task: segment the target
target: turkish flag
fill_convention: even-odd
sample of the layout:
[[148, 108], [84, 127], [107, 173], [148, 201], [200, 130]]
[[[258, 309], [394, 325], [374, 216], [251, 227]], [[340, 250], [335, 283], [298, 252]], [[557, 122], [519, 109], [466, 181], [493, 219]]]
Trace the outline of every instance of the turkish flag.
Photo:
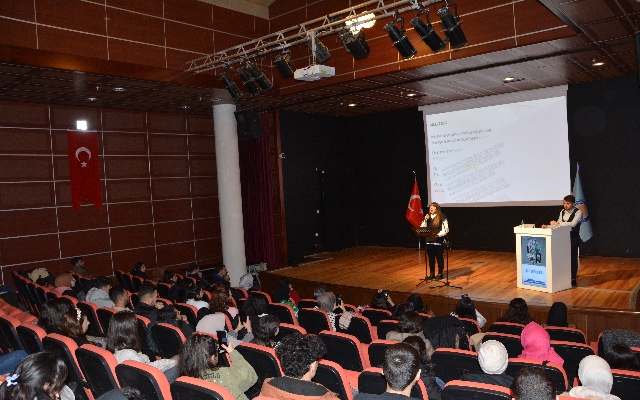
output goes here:
[[424, 216], [422, 208], [422, 204], [419, 192], [418, 187], [417, 181], [414, 181], [414, 185], [406, 213], [406, 219], [415, 227], [419, 227], [424, 219]]
[[100, 210], [102, 210], [102, 206], [100, 176], [97, 135], [96, 131], [79, 131], [67, 130], [68, 148], [68, 156], [73, 210], [76, 211], [85, 200], [89, 200]]

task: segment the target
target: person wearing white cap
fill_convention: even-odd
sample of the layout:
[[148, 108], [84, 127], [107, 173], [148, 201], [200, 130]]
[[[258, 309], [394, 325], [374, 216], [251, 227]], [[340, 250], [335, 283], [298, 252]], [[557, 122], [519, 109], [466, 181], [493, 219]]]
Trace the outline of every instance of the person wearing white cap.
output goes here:
[[609, 400], [620, 400], [619, 397], [609, 394], [613, 385], [613, 377], [609, 364], [602, 358], [595, 355], [590, 355], [583, 358], [579, 363], [578, 374], [582, 386], [577, 386], [571, 389], [568, 393], [568, 397]]
[[478, 351], [478, 360], [483, 373], [464, 373], [461, 378], [463, 380], [498, 385], [510, 388], [514, 378], [503, 373], [508, 365], [508, 354], [504, 345], [496, 340], [490, 340], [483, 343]]

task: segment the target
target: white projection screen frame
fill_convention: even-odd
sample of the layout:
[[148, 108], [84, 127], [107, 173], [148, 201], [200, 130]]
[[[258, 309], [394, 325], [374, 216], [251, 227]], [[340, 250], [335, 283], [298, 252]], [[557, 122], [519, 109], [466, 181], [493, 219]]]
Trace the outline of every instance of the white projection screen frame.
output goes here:
[[425, 121], [425, 141], [427, 153], [427, 177], [429, 202], [436, 202], [444, 206], [466, 207], [517, 206], [541, 206], [562, 204], [562, 198], [571, 192], [566, 96], [567, 85], [561, 86], [479, 98], [420, 107]]

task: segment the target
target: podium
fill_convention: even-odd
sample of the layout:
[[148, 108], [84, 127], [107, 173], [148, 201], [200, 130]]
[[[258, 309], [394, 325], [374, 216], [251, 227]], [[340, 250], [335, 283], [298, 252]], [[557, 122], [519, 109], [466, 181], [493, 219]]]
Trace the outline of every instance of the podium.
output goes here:
[[517, 287], [550, 293], [554, 293], [571, 288], [570, 235], [571, 227], [565, 226], [538, 228], [517, 226], [513, 228], [516, 236], [517, 280]]

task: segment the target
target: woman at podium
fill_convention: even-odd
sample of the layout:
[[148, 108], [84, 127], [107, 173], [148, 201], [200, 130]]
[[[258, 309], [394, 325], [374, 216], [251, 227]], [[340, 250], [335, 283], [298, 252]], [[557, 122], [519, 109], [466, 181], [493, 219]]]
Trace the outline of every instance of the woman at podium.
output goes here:
[[437, 279], [439, 280], [443, 279], [444, 257], [443, 258], [445, 237], [449, 232], [447, 217], [442, 213], [439, 204], [434, 202], [430, 204], [429, 211], [426, 215], [420, 227], [428, 227], [434, 236], [426, 237], [426, 245], [429, 261], [430, 274], [428, 278], [431, 279], [436, 279], [435, 272], [435, 264], [437, 259], [438, 267], [438, 272]]

